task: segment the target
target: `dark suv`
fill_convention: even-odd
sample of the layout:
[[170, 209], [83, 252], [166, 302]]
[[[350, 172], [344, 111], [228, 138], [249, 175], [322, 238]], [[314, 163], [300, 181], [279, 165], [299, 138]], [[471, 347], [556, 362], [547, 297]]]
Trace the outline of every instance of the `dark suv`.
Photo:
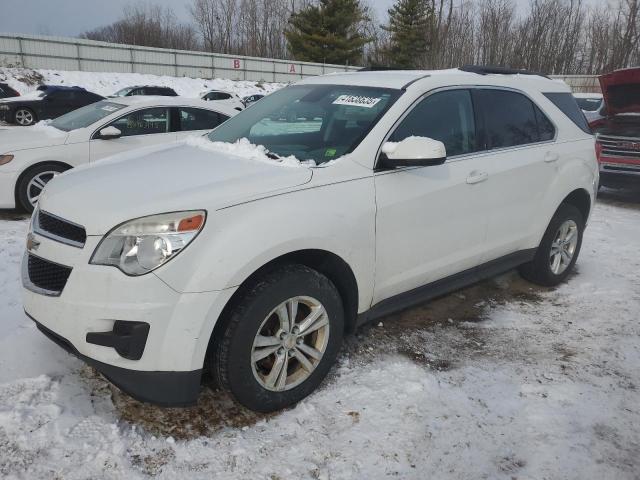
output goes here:
[[15, 97], [20, 96], [20, 94], [15, 90], [5, 83], [0, 83], [0, 99], [4, 98]]
[[35, 92], [23, 96], [9, 99], [0, 100], [0, 121], [25, 126], [32, 125], [40, 120], [56, 118], [69, 112], [104, 99], [103, 97], [79, 87], [63, 87], [42, 85]]
[[176, 92], [172, 88], [168, 87], [160, 86], [150, 86], [137, 86], [127, 87], [120, 90], [110, 96], [110, 98], [141, 95], [146, 96], [178, 96]]

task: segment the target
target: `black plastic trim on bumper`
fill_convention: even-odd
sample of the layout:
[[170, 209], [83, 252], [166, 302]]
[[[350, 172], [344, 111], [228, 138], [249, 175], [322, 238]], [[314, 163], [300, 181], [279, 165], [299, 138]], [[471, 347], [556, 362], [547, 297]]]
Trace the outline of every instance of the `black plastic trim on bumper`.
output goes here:
[[86, 334], [86, 342], [92, 344], [114, 348], [118, 354], [124, 358], [131, 360], [141, 360], [144, 351], [150, 328], [149, 324], [144, 322], [126, 321], [116, 320], [111, 332], [90, 332]]
[[604, 171], [600, 170], [600, 184], [606, 186], [629, 186], [640, 185], [640, 170], [636, 173], [627, 172], [621, 171]]
[[202, 370], [178, 372], [168, 371], [141, 371], [122, 368], [100, 362], [83, 355], [66, 339], [41, 324], [25, 311], [27, 316], [33, 320], [40, 331], [51, 340], [69, 353], [77, 357], [97, 370], [118, 388], [138, 401], [145, 402], [164, 407], [183, 407], [195, 405], [199, 394]]

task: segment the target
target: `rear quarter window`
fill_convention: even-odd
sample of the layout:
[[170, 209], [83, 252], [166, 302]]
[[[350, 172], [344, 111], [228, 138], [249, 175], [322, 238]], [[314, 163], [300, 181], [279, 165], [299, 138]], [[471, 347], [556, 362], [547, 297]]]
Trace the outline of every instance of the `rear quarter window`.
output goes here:
[[572, 94], [567, 92], [563, 92], [559, 93], [544, 93], [544, 96], [547, 98], [557, 107], [577, 126], [586, 133], [592, 134], [592, 132], [583, 113]]

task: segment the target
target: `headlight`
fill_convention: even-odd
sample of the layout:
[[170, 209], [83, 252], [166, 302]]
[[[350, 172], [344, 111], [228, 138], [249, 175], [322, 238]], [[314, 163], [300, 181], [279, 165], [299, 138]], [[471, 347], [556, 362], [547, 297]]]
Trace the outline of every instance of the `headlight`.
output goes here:
[[206, 217], [206, 211], [187, 211], [149, 216], [129, 221], [116, 227], [104, 237], [93, 254], [90, 263], [96, 265], [106, 265], [115, 266], [127, 275], [138, 276], [151, 272], [165, 263], [182, 251], [196, 236], [204, 225]]
[[0, 105], [0, 110], [10, 110], [10, 107], [7, 105]]
[[0, 155], [0, 165], [4, 165], [9, 163], [10, 162], [14, 159], [14, 155], [8, 154], [4, 154], [6, 155]]

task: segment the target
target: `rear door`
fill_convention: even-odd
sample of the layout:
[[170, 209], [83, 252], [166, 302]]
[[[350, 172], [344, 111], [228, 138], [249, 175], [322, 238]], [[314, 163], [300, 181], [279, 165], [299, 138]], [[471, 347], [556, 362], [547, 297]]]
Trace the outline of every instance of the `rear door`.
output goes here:
[[[170, 129], [170, 115], [171, 107], [153, 107], [130, 112], [107, 125], [103, 126], [93, 134], [90, 143], [91, 162], [132, 149], [156, 145], [175, 143], [177, 134]], [[120, 138], [104, 140], [99, 138], [99, 131], [110, 125], [118, 129], [123, 134]]]
[[73, 102], [73, 92], [69, 91], [60, 90], [52, 92], [45, 97], [42, 102], [42, 112], [39, 119], [50, 119], [55, 118], [75, 109]]
[[537, 211], [543, 201], [560, 160], [560, 156], [555, 147], [556, 129], [552, 122], [529, 97], [518, 91], [494, 88], [474, 89], [474, 103], [483, 124], [483, 140], [486, 151], [485, 167], [489, 176], [487, 251], [482, 262], [493, 260], [531, 247], [532, 238], [540, 234]]
[[201, 135], [215, 128], [230, 117], [214, 111], [192, 107], [178, 107], [173, 109], [175, 122], [174, 129], [176, 131], [178, 141], [189, 136]]

